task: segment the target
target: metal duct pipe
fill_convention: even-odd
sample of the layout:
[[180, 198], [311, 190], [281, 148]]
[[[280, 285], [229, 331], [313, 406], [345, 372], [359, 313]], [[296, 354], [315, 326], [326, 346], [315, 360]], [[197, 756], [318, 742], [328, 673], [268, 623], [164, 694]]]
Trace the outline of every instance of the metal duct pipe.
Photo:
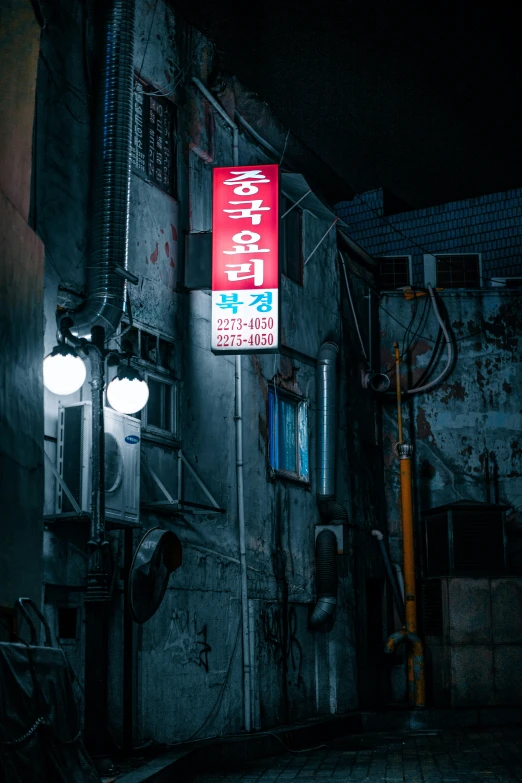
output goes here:
[[321, 626], [334, 614], [337, 601], [337, 538], [332, 530], [325, 529], [318, 534], [316, 541], [316, 549], [315, 553], [316, 571], [317, 601], [310, 619], [310, 626], [315, 629]]
[[107, 339], [115, 332], [125, 310], [126, 296], [126, 279], [120, 275], [127, 272], [130, 196], [134, 36], [135, 0], [113, 0], [107, 4], [102, 81], [99, 97], [95, 147], [93, 221], [89, 262], [87, 268], [87, 298], [79, 309], [69, 314], [74, 321], [71, 331], [75, 336], [90, 339], [92, 326], [103, 326]]
[[339, 347], [331, 342], [325, 342], [320, 349], [317, 362], [317, 459], [317, 495], [322, 498], [334, 497], [335, 492], [335, 453], [336, 431], [336, 364]]
[[337, 432], [336, 367], [337, 356], [339, 350], [337, 345], [332, 342], [325, 342], [321, 347], [318, 355], [316, 375], [317, 385], [317, 501], [320, 514], [324, 521], [343, 520], [349, 518], [346, 509], [335, 500], [335, 449]]

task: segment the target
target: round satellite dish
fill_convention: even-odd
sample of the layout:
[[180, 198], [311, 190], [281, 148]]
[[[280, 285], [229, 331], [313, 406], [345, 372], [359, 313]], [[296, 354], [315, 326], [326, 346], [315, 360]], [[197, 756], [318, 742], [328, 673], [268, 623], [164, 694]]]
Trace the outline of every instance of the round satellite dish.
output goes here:
[[171, 531], [155, 527], [146, 532], [139, 544], [135, 552], [130, 571], [128, 587], [128, 600], [131, 615], [134, 621], [141, 624], [150, 619], [158, 609], [166, 591], [171, 573], [182, 565], [182, 550], [181, 543], [176, 535]]

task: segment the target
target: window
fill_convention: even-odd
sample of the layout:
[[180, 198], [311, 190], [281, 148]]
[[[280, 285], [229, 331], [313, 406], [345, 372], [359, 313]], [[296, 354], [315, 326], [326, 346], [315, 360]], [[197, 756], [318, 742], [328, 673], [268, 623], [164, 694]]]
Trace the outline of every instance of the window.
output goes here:
[[443, 288], [477, 288], [481, 287], [481, 279], [480, 260], [478, 254], [467, 254], [463, 255], [436, 255], [436, 274], [437, 286]]
[[[144, 409], [134, 415], [141, 420], [143, 430], [152, 434], [177, 438], [179, 434], [178, 421], [178, 397], [179, 393], [178, 382], [175, 377], [176, 363], [176, 354], [175, 343], [157, 333], [134, 325], [123, 337], [124, 340], [130, 340], [135, 358], [131, 361], [142, 373], [149, 387], [149, 400]], [[128, 329], [128, 325], [124, 320], [121, 325], [122, 332]]]
[[[287, 277], [302, 286], [303, 284], [302, 228], [302, 212], [298, 207], [293, 207], [284, 218], [280, 219], [280, 226], [281, 240], [280, 244], [281, 250], [281, 271]], [[284, 198], [282, 200], [282, 214], [285, 214], [292, 206], [292, 202]]]
[[410, 264], [411, 260], [409, 256], [401, 256], [397, 257], [384, 257], [378, 259], [380, 275], [380, 289], [384, 291], [390, 291], [407, 286], [411, 285]]
[[269, 463], [272, 469], [282, 475], [302, 481], [309, 482], [308, 427], [307, 402], [272, 385], [268, 390], [269, 416]]

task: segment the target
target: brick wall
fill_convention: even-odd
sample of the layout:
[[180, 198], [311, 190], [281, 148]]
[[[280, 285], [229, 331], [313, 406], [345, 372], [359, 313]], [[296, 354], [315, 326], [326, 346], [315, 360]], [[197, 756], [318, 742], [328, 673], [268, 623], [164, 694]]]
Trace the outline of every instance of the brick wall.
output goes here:
[[350, 236], [372, 256], [407, 255], [412, 257], [413, 277], [412, 283], [420, 286], [423, 282], [423, 253], [481, 253], [484, 285], [489, 285], [488, 277], [522, 275], [522, 188], [385, 216], [384, 190], [378, 189], [355, 196], [353, 200], [338, 203], [335, 208], [336, 214], [348, 225]]

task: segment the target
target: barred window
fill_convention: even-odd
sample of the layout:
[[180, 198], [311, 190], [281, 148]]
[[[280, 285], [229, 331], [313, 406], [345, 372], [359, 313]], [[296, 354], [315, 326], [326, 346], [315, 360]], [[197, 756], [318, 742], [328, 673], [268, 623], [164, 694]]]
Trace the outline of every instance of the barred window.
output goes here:
[[378, 259], [379, 265], [380, 289], [384, 291], [390, 291], [407, 286], [411, 285], [410, 274], [410, 256], [397, 256], [395, 257], [382, 257]]
[[437, 286], [443, 288], [477, 288], [481, 287], [481, 283], [480, 262], [478, 254], [464, 254], [460, 255], [436, 255], [437, 282]]
[[164, 436], [179, 437], [179, 383], [175, 374], [176, 362], [175, 345], [173, 341], [151, 330], [136, 326], [127, 331], [129, 324], [122, 320], [121, 332], [126, 332], [123, 337], [131, 342], [134, 355], [132, 363], [143, 375], [149, 387], [149, 398], [147, 404], [143, 410], [134, 415], [141, 420], [144, 432]]

